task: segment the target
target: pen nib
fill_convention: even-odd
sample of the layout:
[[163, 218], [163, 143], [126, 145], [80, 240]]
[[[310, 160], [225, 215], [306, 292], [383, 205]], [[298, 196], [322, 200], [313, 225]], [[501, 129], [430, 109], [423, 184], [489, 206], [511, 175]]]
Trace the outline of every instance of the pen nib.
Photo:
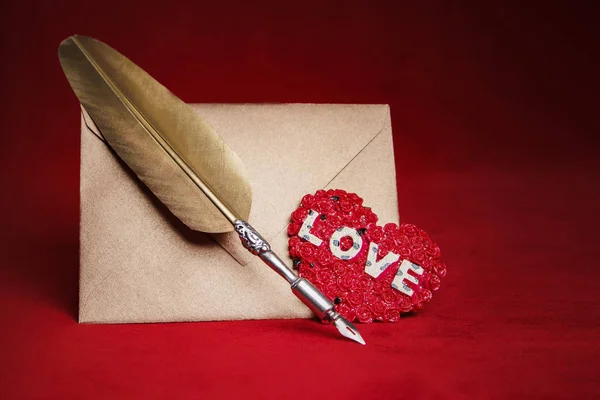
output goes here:
[[340, 314], [336, 313], [334, 317], [332, 317], [332, 321], [340, 333], [347, 338], [351, 339], [363, 345], [366, 345], [366, 343], [354, 325], [341, 316]]

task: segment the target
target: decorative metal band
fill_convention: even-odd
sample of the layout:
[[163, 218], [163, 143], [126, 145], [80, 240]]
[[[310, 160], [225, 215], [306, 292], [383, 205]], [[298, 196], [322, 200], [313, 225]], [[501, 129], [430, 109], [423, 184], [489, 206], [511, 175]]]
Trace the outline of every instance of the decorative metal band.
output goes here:
[[234, 227], [238, 234], [244, 247], [249, 250], [252, 254], [257, 255], [266, 252], [271, 251], [270, 245], [266, 242], [258, 232], [247, 222], [242, 220], [236, 220], [234, 223]]

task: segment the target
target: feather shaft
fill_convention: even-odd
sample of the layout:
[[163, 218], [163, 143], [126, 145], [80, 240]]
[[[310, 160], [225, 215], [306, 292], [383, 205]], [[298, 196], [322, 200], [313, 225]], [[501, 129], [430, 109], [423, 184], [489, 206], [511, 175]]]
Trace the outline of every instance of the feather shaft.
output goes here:
[[[192, 229], [208, 232], [225, 232], [233, 229], [232, 225], [235, 220], [248, 218], [251, 201], [250, 183], [240, 159], [226, 146], [210, 126], [190, 108], [128, 59], [102, 43], [90, 38], [74, 36], [64, 41], [59, 48], [59, 55], [65, 74], [83, 106], [88, 112], [109, 144], [117, 153], [170, 210]], [[216, 218], [212, 208], [206, 206], [208, 200], [221, 217]], [[226, 226], [221, 222], [222, 216], [227, 222]], [[199, 191], [194, 192], [192, 185]]]
[[78, 40], [74, 36], [73, 41], [98, 73], [105, 81], [114, 93], [128, 110], [134, 116], [147, 132], [156, 142], [173, 160], [211, 201], [227, 219], [232, 224], [238, 219], [233, 213], [196, 174], [168, 143], [136, 107], [131, 102], [98, 65]]

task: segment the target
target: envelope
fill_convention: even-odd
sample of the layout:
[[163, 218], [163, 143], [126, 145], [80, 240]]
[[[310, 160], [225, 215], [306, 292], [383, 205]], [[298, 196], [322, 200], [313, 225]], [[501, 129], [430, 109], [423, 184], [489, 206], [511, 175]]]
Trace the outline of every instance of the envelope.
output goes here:
[[[213, 235], [192, 231], [173, 216], [137, 178], [107, 145], [89, 117], [83, 111], [81, 138], [80, 280], [79, 321], [83, 323], [130, 323], [288, 318], [309, 318], [313, 315], [291, 292], [289, 284], [260, 260], [243, 249], [235, 232]], [[249, 221], [269, 242], [276, 253], [291, 265], [287, 245], [287, 226], [292, 212], [298, 207], [303, 195], [322, 189], [337, 188], [359, 194], [379, 217], [379, 223], [399, 222], [394, 157], [389, 107], [385, 105], [279, 104], [196, 104], [195, 108], [219, 133], [230, 147], [241, 157], [252, 179], [253, 203]]]

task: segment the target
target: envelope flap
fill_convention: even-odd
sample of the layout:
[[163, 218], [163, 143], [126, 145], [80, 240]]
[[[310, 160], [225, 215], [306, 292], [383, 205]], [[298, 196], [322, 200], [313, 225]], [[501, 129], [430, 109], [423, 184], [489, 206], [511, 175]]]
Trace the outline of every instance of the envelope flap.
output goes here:
[[[252, 178], [254, 189], [253, 206], [250, 217], [251, 222], [267, 240], [272, 240], [286, 229], [290, 212], [296, 208], [303, 195], [324, 188], [340, 188], [358, 193], [371, 205], [382, 212], [382, 221], [397, 221], [396, 188], [382, 188], [369, 181], [376, 173], [382, 182], [395, 182], [395, 178], [389, 109], [388, 105], [288, 104], [196, 104], [196, 108], [209, 123], [213, 125], [228, 144], [243, 160]], [[235, 232], [210, 235], [239, 263], [246, 266], [253, 257], [241, 246]], [[83, 120], [88, 129], [102, 140], [102, 136], [89, 116], [82, 107]]]
[[[290, 213], [297, 208], [303, 195], [327, 187], [372, 143], [377, 136], [389, 126], [389, 107], [385, 105], [330, 105], [298, 104], [206, 105], [197, 105], [199, 111], [216, 129], [228, 144], [243, 160], [250, 174], [254, 188], [253, 206], [250, 216], [250, 222], [268, 241], [286, 229]], [[246, 264], [251, 256], [245, 254], [234, 234], [223, 234], [216, 240], [241, 263]], [[390, 147], [392, 160], [381, 160], [394, 168], [393, 151]], [[240, 118], [232, 118], [232, 106], [235, 114]], [[393, 201], [397, 200], [393, 186]], [[388, 136], [391, 143], [391, 130]]]

